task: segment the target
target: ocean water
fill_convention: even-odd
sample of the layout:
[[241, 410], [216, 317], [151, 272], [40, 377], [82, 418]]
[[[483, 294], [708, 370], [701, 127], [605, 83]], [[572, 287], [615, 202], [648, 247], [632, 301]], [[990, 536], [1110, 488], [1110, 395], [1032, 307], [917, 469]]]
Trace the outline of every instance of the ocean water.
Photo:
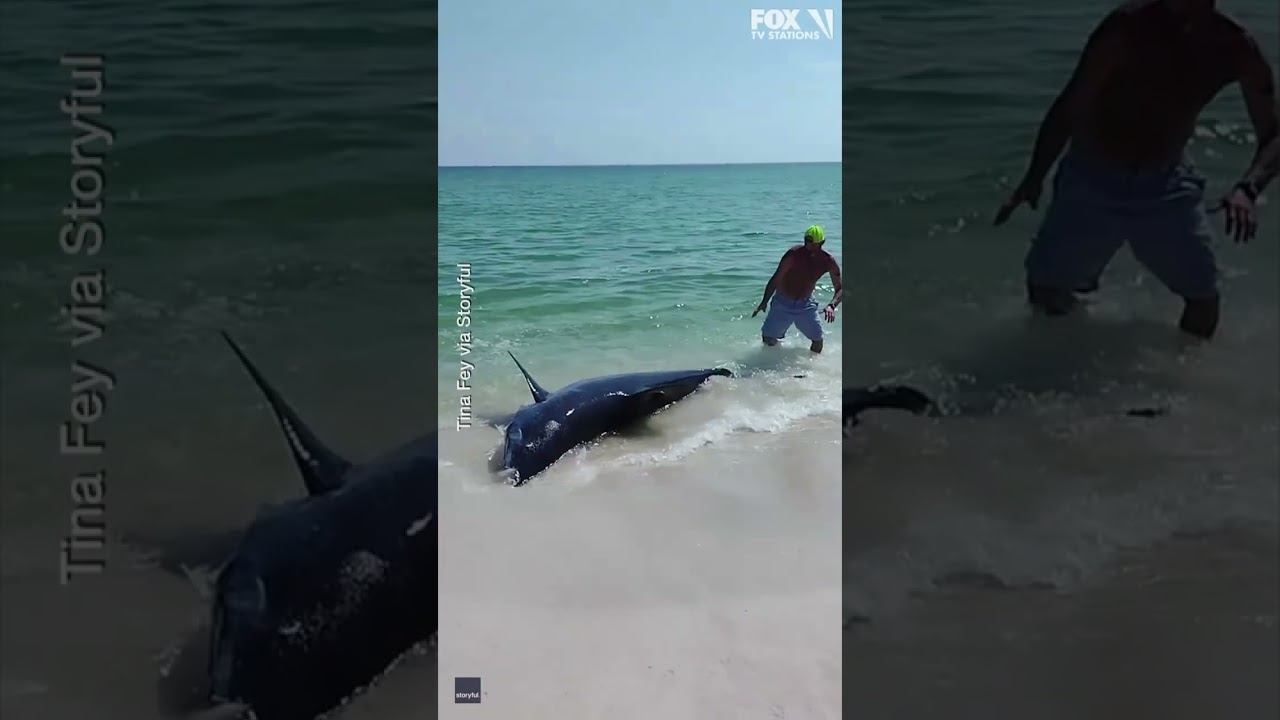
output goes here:
[[[837, 411], [842, 357], [841, 324], [831, 325], [822, 356], [813, 356], [793, 329], [781, 349], [760, 346], [760, 317], [750, 317], [783, 252], [814, 222], [826, 226], [828, 251], [843, 258], [840, 164], [699, 167], [449, 168], [440, 169], [439, 369], [441, 448], [441, 684], [456, 676], [480, 675], [486, 692], [483, 706], [462, 709], [484, 717], [768, 717], [771, 711], [830, 718], [839, 713], [839, 591], [840, 433]], [[460, 396], [468, 394], [478, 415], [505, 414], [531, 401], [509, 351], [549, 390], [586, 378], [617, 373], [721, 366], [735, 371], [658, 415], [640, 433], [609, 437], [574, 452], [518, 490], [502, 485], [487, 471], [487, 457], [502, 442], [499, 431], [479, 424], [458, 429]], [[462, 359], [476, 366], [467, 391], [457, 390]], [[469, 267], [469, 307], [461, 307], [460, 264]], [[440, 699], [442, 717], [462, 716], [447, 694]], [[833, 291], [826, 278], [816, 292], [824, 303]], [[462, 331], [469, 331], [467, 354], [459, 350]], [[471, 325], [456, 325], [463, 310]]]
[[[528, 400], [524, 381], [506, 353], [511, 352], [549, 389], [595, 374], [664, 368], [726, 366], [742, 374], [760, 374], [779, 381], [792, 369], [813, 367], [817, 376], [779, 390], [791, 400], [761, 416], [725, 421], [724, 432], [745, 421], [758, 430], [780, 429], [792, 420], [832, 411], [841, 356], [840, 323], [826, 325], [828, 336], [822, 357], [812, 359], [793, 328], [781, 352], [765, 352], [758, 337], [762, 315], [750, 318], [784, 250], [800, 242], [805, 228], [817, 222], [827, 230], [827, 250], [841, 259], [840, 164], [530, 168], [440, 168], [438, 350], [442, 428], [455, 427], [459, 404], [456, 382], [461, 358], [477, 365], [474, 398], [479, 410], [510, 411]], [[460, 265], [468, 265], [473, 292], [467, 328], [457, 325], [461, 298]], [[830, 277], [824, 277], [814, 295], [824, 302], [832, 297]], [[471, 331], [469, 355], [460, 355], [460, 332]]]
[[[435, 30], [433, 7], [404, 4], [355, 9], [332, 3], [293, 3], [271, 7], [228, 1], [148, 6], [85, 2], [70, 5], [17, 1], [0, 10], [0, 102], [5, 123], [0, 138], [0, 327], [0, 473], [2, 484], [0, 715], [18, 720], [164, 717], [186, 706], [202, 669], [198, 625], [208, 614], [199, 561], [218, 560], [219, 539], [246, 526], [262, 503], [296, 498], [303, 488], [263, 401], [216, 332], [229, 330], [321, 436], [352, 459], [364, 459], [432, 429], [433, 418], [416, 398], [432, 391], [420, 368], [433, 320], [421, 297], [434, 281], [434, 214], [425, 198], [434, 192], [434, 121], [434, 56], [421, 50]], [[104, 152], [106, 242], [95, 257], [65, 256], [59, 247], [60, 209], [70, 201], [72, 120], [58, 110], [73, 81], [57, 60], [63, 54], [105, 54], [105, 87], [99, 119], [115, 132]], [[110, 543], [106, 573], [58, 583], [59, 543], [70, 527], [72, 475], [106, 469], [105, 524]], [[69, 417], [75, 357], [108, 369], [117, 378], [92, 433], [107, 445], [98, 460], [59, 457], [58, 426]], [[422, 717], [434, 707], [435, 664], [429, 654], [406, 664], [412, 687], [373, 693], [355, 702], [349, 716]], [[103, 269], [111, 291], [100, 339], [75, 347], [59, 307], [70, 300], [73, 275]], [[196, 582], [160, 566], [165, 557], [192, 565]]]
[[[1175, 328], [1180, 306], [1122, 249], [1084, 315], [1058, 321], [1030, 318], [1023, 301], [1022, 257], [1041, 213], [1022, 208], [1005, 227], [990, 222], [1028, 162], [1038, 123], [1073, 68], [1079, 48], [1110, 3], [912, 2], [862, 4], [845, 18], [852, 32], [845, 74], [845, 144], [852, 166], [845, 213], [848, 300], [844, 332], [853, 339], [844, 380], [847, 386], [897, 378], [932, 392], [954, 415], [927, 420], [876, 414], [845, 447], [845, 613], [870, 619], [846, 631], [846, 691], [862, 717], [990, 717], [992, 697], [1002, 698], [1000, 717], [1268, 717], [1275, 700], [1278, 383], [1276, 189], [1263, 207], [1259, 238], [1246, 247], [1218, 241], [1225, 299], [1220, 334], [1209, 346], [1184, 341]], [[1248, 166], [1253, 139], [1237, 88], [1228, 88], [1201, 118], [1189, 152], [1218, 194]], [[1253, 31], [1276, 68], [1278, 15], [1274, 3], [1242, 0], [1219, 4]], [[1129, 418], [1129, 408], [1166, 408], [1163, 418]], [[984, 587], [1057, 589], [994, 593]], [[1181, 543], [1188, 534], [1229, 540]]]

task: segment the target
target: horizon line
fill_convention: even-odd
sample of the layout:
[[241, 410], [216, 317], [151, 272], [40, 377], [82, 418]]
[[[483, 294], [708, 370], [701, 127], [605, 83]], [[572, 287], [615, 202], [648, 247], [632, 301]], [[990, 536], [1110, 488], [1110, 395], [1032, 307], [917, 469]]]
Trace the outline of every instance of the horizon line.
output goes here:
[[761, 162], [722, 162], [700, 163], [591, 163], [569, 164], [534, 164], [518, 165], [498, 164], [448, 165], [438, 164], [438, 169], [514, 169], [537, 168], [614, 168], [637, 167], [708, 167], [770, 165], [804, 165], [827, 164], [842, 164], [842, 159], [833, 161], [783, 161]]

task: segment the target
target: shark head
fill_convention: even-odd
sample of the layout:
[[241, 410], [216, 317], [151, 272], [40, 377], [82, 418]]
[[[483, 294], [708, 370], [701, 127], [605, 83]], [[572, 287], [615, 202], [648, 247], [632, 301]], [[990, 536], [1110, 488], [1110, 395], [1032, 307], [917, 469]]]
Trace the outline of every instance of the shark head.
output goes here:
[[[205, 700], [217, 710], [251, 705], [255, 717], [317, 717], [370, 683], [397, 653], [435, 632], [437, 583], [438, 439], [435, 431], [355, 466], [324, 446], [274, 389], [230, 337], [222, 333], [267, 400], [306, 485], [309, 496], [264, 508], [240, 536], [238, 545], [219, 573], [212, 592], [212, 620], [205, 666], [207, 684]], [[335, 611], [334, 598], [341, 598], [342, 612]]]

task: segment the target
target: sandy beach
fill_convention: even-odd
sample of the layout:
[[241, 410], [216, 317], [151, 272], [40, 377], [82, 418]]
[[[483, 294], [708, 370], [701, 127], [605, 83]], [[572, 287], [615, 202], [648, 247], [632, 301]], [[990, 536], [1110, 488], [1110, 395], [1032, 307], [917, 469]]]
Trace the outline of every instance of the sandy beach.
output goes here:
[[[549, 480], [517, 489], [450, 486], [443, 474], [441, 544], [440, 718], [829, 718], [840, 717], [839, 471], [838, 430], [826, 418], [814, 418], [785, 433], [735, 435], [691, 454], [679, 465], [632, 466], [609, 461], [626, 454], [622, 443], [599, 448], [592, 465], [598, 469], [588, 486]], [[483, 697], [479, 706], [453, 704], [453, 677], [482, 677]]]

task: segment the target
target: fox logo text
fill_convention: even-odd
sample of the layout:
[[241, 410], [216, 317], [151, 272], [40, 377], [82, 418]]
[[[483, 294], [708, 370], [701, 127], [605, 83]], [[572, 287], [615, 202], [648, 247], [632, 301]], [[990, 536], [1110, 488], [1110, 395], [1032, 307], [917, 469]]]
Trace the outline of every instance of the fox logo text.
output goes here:
[[759, 40], [817, 40], [834, 38], [834, 9], [821, 10], [808, 9], [803, 25], [800, 17], [801, 9], [751, 9], [751, 38]]

